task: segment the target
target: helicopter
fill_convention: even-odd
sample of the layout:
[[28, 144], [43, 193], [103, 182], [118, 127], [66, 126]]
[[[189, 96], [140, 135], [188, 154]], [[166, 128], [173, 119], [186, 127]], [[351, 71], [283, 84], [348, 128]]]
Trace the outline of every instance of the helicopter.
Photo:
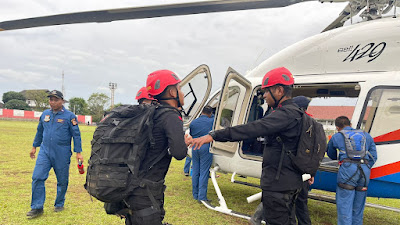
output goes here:
[[[290, 69], [295, 77], [294, 96], [304, 95], [313, 99], [312, 101], [344, 101], [349, 99], [355, 102], [351, 122], [357, 128], [370, 133], [377, 145], [378, 160], [372, 169], [368, 196], [386, 198], [400, 198], [400, 156], [398, 150], [400, 146], [400, 65], [395, 61], [400, 52], [399, 38], [400, 31], [392, 28], [400, 27], [400, 20], [396, 15], [396, 6], [400, 6], [399, 2], [392, 0], [333, 0], [332, 2], [349, 2], [338, 18], [326, 27], [323, 32], [288, 47], [266, 60], [243, 76], [232, 68], [228, 69], [221, 89], [210, 96], [212, 83], [210, 69], [205, 65], [201, 65], [190, 73], [182, 82], [182, 90], [186, 93], [185, 102], [189, 102], [189, 106], [184, 109], [184, 123], [187, 127], [204, 106], [208, 105], [216, 109], [214, 125], [215, 130], [246, 123], [261, 117], [257, 109], [261, 108], [265, 111], [267, 107], [260, 99], [261, 80], [266, 71], [283, 66]], [[230, 1], [213, 1], [176, 4], [74, 13], [10, 21], [0, 22], [0, 31], [66, 24], [94, 22], [110, 22], [116, 20], [136, 19], [252, 9], [283, 7], [307, 1], [295, 0], [234, 0]], [[246, 219], [250, 216], [236, 212], [228, 207], [216, 179], [216, 172], [232, 173], [232, 183], [254, 186], [258, 185], [237, 181], [236, 176], [260, 178], [262, 157], [257, 150], [243, 142], [214, 142], [209, 149], [214, 154], [211, 172], [211, 179], [218, 197], [219, 206], [214, 206], [207, 202], [202, 202], [207, 208]], [[337, 161], [324, 159], [317, 173], [312, 188], [334, 192], [336, 188]], [[362, 22], [343, 27], [344, 23], [358, 15], [362, 18]], [[313, 198], [333, 202], [326, 196], [309, 196]], [[381, 207], [399, 212], [399, 208]], [[394, 15], [382, 16], [392, 10]], [[253, 144], [263, 140], [251, 140]], [[252, 200], [257, 199], [254, 195]]]

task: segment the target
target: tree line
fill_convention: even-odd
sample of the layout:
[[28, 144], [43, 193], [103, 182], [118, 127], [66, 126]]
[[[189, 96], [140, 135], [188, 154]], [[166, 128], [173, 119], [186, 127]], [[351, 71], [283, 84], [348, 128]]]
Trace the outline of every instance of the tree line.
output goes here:
[[[48, 91], [44, 90], [29, 90], [21, 92], [10, 91], [3, 94], [2, 100], [4, 104], [4, 108], [11, 109], [43, 111], [46, 109], [50, 108], [48, 98]], [[78, 115], [92, 115], [92, 121], [96, 122], [100, 121], [104, 114], [104, 112], [110, 110], [109, 105], [110, 98], [106, 94], [102, 93], [94, 93], [88, 98], [87, 102], [84, 98], [76, 97], [72, 97], [67, 101], [68, 105], [68, 109]], [[33, 101], [35, 106], [31, 107], [28, 105], [27, 100]], [[115, 106], [121, 105], [120, 103]]]

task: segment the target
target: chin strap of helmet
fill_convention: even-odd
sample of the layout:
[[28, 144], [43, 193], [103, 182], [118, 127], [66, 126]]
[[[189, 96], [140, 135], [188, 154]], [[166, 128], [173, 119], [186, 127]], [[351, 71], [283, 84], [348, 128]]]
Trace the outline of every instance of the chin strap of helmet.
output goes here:
[[275, 109], [276, 108], [277, 108], [280, 102], [285, 96], [284, 94], [278, 101], [277, 101], [275, 97], [271, 91], [269, 87], [268, 90], [275, 103], [274, 106], [271, 107]]
[[180, 102], [179, 93], [176, 87], [175, 86], [176, 90], [176, 93], [177, 97], [161, 98], [158, 100], [173, 100], [177, 101], [177, 107], [182, 109], [180, 110], [186, 115], [183, 109], [183, 107]]

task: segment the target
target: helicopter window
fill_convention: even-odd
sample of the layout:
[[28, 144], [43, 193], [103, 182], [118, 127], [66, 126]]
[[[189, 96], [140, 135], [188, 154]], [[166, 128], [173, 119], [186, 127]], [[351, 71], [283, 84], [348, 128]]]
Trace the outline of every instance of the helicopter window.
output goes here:
[[364, 105], [363, 114], [363, 121], [359, 121], [359, 126], [369, 133], [374, 139], [375, 143], [381, 143], [379, 144], [394, 142], [399, 142], [400, 140], [399, 136], [400, 132], [400, 93], [398, 87], [378, 87], [371, 90], [367, 98], [366, 104]]
[[207, 104], [207, 106], [208, 106], [212, 107], [213, 111], [213, 114], [215, 114], [216, 110], [217, 107], [220, 99], [220, 91], [219, 91], [213, 95]]
[[[264, 103], [263, 94], [260, 89], [260, 87], [258, 87], [253, 93], [252, 101], [251, 101], [250, 105], [250, 109], [247, 116], [247, 122], [251, 122], [262, 118], [265, 110], [263, 109], [267, 107], [267, 105], [268, 104]], [[251, 156], [262, 156], [263, 149], [264, 145], [263, 144], [264, 139], [263, 137], [260, 137], [256, 138], [244, 140], [243, 139], [242, 148], [242, 152], [244, 155]]]
[[192, 78], [190, 82], [181, 87], [183, 92], [184, 94], [185, 92], [185, 100], [184, 98], [185, 104], [183, 112], [184, 116], [183, 118], [184, 122], [184, 123], [189, 119], [192, 117], [205, 95], [206, 95], [207, 89], [208, 80], [206, 74], [205, 76], [205, 72], [201, 72]]
[[234, 111], [237, 105], [238, 100], [240, 91], [240, 88], [237, 86], [231, 86], [230, 85], [229, 90], [225, 96], [222, 97], [227, 100], [225, 102], [224, 100], [224, 105], [220, 106], [222, 107], [220, 125], [222, 128], [230, 127], [232, 123], [232, 119], [234, 115]]
[[336, 128], [333, 121], [339, 116], [347, 116], [350, 120], [353, 115], [355, 106], [357, 102], [360, 90], [360, 87], [358, 83], [333, 83], [331, 84], [308, 84], [304, 85], [300, 84], [295, 85], [293, 92], [293, 97], [302, 95], [311, 98], [311, 100], [307, 112], [310, 114], [319, 122], [324, 126], [325, 132], [328, 138], [336, 132]]

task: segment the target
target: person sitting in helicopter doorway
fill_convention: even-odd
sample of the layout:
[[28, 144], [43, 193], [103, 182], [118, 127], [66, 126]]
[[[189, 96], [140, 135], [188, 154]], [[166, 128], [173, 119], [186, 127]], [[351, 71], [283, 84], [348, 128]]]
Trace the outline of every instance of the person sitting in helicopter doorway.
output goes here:
[[[327, 151], [328, 157], [334, 160], [339, 159], [339, 169], [337, 177], [336, 199], [337, 215], [338, 225], [348, 225], [363, 224], [363, 214], [367, 193], [367, 188], [369, 183], [370, 171], [377, 159], [377, 153], [375, 144], [372, 138], [368, 133], [361, 130], [353, 129], [351, 126], [350, 120], [346, 116], [341, 116], [335, 119], [335, 125], [339, 133], [334, 134], [328, 144]], [[337, 156], [337, 150], [339, 153]]]
[[[192, 151], [192, 192], [194, 200], [203, 201], [208, 201], [207, 196], [207, 191], [209, 175], [209, 170], [212, 164], [213, 156], [209, 151], [210, 144], [204, 144], [200, 149]], [[194, 138], [200, 137], [208, 134], [212, 130], [214, 119], [212, 106], [205, 106], [202, 111], [202, 114], [190, 124], [190, 135]]]
[[214, 140], [223, 142], [230, 141], [237, 141], [264, 136], [267, 142], [264, 148], [263, 154], [262, 173], [260, 182], [262, 190], [263, 216], [268, 224], [275, 225], [296, 224], [294, 209], [295, 200], [302, 186], [302, 174], [295, 169], [288, 155], [283, 153], [280, 141], [284, 143], [285, 147], [295, 154], [297, 153], [297, 141], [300, 134], [298, 133], [301, 123], [301, 114], [291, 98], [293, 88], [294, 80], [293, 76], [289, 70], [281, 66], [266, 73], [262, 81], [263, 96], [269, 106], [272, 106], [273, 110], [270, 114], [258, 120], [242, 125], [227, 128], [210, 132], [209, 135], [193, 139], [192, 143], [194, 150], [198, 149], [204, 144], [209, 143]]
[[149, 95], [147, 90], [146, 87], [142, 87], [137, 93], [135, 98], [138, 102], [140, 104], [151, 104], [155, 99]]
[[[310, 179], [303, 182], [303, 185], [301, 190], [296, 200], [295, 205], [295, 211], [298, 224], [299, 225], [311, 225], [311, 221], [309, 213], [307, 204], [308, 202], [308, 194], [310, 187], [311, 184], [313, 184], [315, 174], [312, 174]], [[294, 103], [296, 103], [299, 107], [302, 110], [310, 116], [313, 116], [309, 114], [306, 111], [310, 102], [310, 99], [304, 96], [297, 96], [293, 98]]]

